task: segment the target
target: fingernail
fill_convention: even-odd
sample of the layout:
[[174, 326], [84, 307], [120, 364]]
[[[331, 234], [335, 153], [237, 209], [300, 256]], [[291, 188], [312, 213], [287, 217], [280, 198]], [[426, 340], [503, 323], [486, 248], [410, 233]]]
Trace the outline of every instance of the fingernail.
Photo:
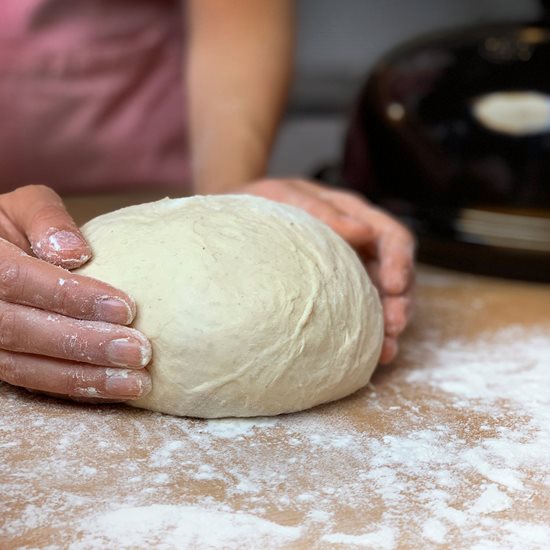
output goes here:
[[95, 311], [98, 318], [107, 322], [110, 322], [124, 324], [128, 324], [133, 320], [134, 312], [128, 303], [121, 299], [116, 297], [103, 297], [97, 301]]
[[151, 358], [151, 350], [150, 345], [140, 341], [136, 338], [128, 337], [115, 339], [109, 342], [106, 346], [106, 354], [107, 358], [112, 364], [127, 367], [135, 367], [139, 368], [147, 365]]
[[90, 259], [91, 253], [87, 243], [83, 239], [83, 238], [74, 232], [61, 230], [44, 237], [36, 242], [32, 243], [32, 250], [38, 258], [42, 259], [68, 269], [72, 269], [80, 266]]
[[105, 390], [110, 396], [114, 397], [137, 398], [149, 393], [152, 387], [150, 377], [147, 373], [118, 369], [107, 369], [106, 374]]
[[56, 251], [68, 251], [85, 248], [87, 247], [87, 243], [77, 234], [69, 231], [57, 231], [48, 237], [48, 243], [51, 248]]

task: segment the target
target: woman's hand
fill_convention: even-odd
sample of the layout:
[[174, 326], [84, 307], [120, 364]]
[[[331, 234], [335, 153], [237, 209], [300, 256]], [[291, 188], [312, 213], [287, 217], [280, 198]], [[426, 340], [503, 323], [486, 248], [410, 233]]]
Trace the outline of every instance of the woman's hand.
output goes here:
[[393, 360], [398, 350], [398, 338], [408, 323], [412, 309], [414, 278], [414, 238], [406, 228], [388, 214], [370, 204], [361, 197], [350, 192], [322, 186], [308, 181], [292, 179], [265, 179], [250, 184], [237, 190], [302, 208], [326, 223], [354, 247], [363, 261], [372, 280], [378, 289], [384, 310], [385, 336], [380, 362], [386, 364]]
[[0, 196], [0, 380], [30, 389], [80, 399], [103, 400], [126, 400], [139, 397], [150, 391], [151, 381], [145, 367], [151, 357], [151, 348], [147, 339], [136, 330], [122, 326], [131, 323], [135, 315], [135, 304], [129, 296], [105, 283], [87, 277], [71, 274], [68, 270], [84, 264], [91, 257], [91, 250], [55, 192], [44, 186], [28, 186]]

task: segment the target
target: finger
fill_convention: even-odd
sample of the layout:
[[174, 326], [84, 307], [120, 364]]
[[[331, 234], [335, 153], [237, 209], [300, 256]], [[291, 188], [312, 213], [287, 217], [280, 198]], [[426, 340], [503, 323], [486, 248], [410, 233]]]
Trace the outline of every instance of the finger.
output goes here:
[[337, 214], [333, 217], [328, 217], [322, 221], [326, 223], [352, 247], [358, 249], [372, 238], [372, 231], [370, 227], [344, 215]]
[[302, 209], [328, 225], [351, 245], [356, 248], [372, 239], [372, 231], [370, 226], [341, 211], [337, 206], [326, 200], [320, 190], [320, 186], [300, 179], [279, 181], [266, 179], [244, 189], [248, 192], [252, 192], [269, 199], [291, 205]]
[[[371, 244], [377, 243], [375, 246], [361, 247], [358, 252], [376, 286], [385, 294], [400, 295], [407, 293], [414, 285], [414, 259], [415, 243], [412, 237], [406, 230], [402, 233], [402, 228], [396, 228], [396, 233], [390, 233], [393, 229], [386, 223], [381, 230], [377, 229], [378, 235]], [[373, 220], [373, 225], [380, 223]]]
[[384, 318], [385, 335], [395, 338], [401, 334], [406, 327], [409, 321], [411, 313], [411, 307], [412, 299], [408, 296], [387, 296], [382, 299]]
[[121, 369], [104, 368], [80, 364], [74, 364], [56, 359], [0, 350], [0, 380], [13, 385], [48, 393], [72, 397], [104, 399], [129, 400], [144, 396], [150, 391], [152, 386], [150, 376], [146, 370], [136, 371]]
[[149, 342], [138, 330], [102, 322], [76, 320], [37, 309], [0, 301], [0, 348], [6, 350], [40, 355], [104, 366], [135, 368], [143, 368], [151, 359], [151, 347]]
[[23, 251], [30, 254], [32, 251], [28, 240], [21, 228], [17, 227], [3, 209], [3, 206], [0, 202], [0, 238], [14, 244], [18, 248]]
[[356, 250], [367, 246], [373, 240], [374, 236], [373, 230], [371, 226], [344, 214], [340, 214], [338, 218], [331, 223], [328, 224]]
[[381, 284], [380, 279], [380, 265], [377, 259], [374, 259], [364, 254], [359, 250], [359, 256], [367, 272], [372, 283], [378, 290], [380, 295], [384, 294]]
[[298, 205], [312, 215], [328, 225], [353, 247], [359, 247], [372, 240], [373, 236], [372, 228], [367, 224], [352, 217], [346, 214], [329, 202], [323, 200], [315, 195], [302, 194], [297, 200]]
[[[119, 398], [109, 397], [91, 397], [71, 396], [53, 392], [36, 390], [26, 387], [25, 388], [28, 392], [40, 395], [44, 395], [58, 399], [70, 399], [70, 400], [78, 403], [95, 404], [103, 404], [120, 403], [128, 400], [128, 398], [118, 397]], [[97, 369], [101, 367], [99, 367], [92, 367]], [[118, 368], [118, 372], [122, 371]]]
[[136, 313], [136, 307], [134, 301], [124, 293], [103, 282], [82, 276], [72, 274], [64, 269], [27, 255], [11, 243], [0, 239], [0, 299], [8, 302], [26, 305], [81, 319], [102, 321], [125, 325], [131, 323]]
[[400, 227], [394, 227], [380, 238], [378, 252], [380, 260], [380, 278], [382, 287], [386, 293], [396, 295], [404, 293], [414, 282], [414, 254], [415, 246], [413, 237], [408, 231]]
[[398, 344], [396, 339], [389, 337], [385, 337], [383, 343], [382, 350], [379, 362], [382, 365], [387, 365], [393, 361], [397, 355], [398, 351]]
[[17, 226], [21, 228], [26, 235], [33, 251], [37, 257], [48, 262], [70, 269], [77, 267], [85, 263], [91, 256], [91, 250], [75, 223], [67, 212], [60, 197], [50, 188], [43, 186], [26, 186], [18, 189], [9, 195], [9, 199], [4, 207], [9, 216]]
[[362, 198], [351, 193], [331, 190], [325, 190], [324, 196], [343, 211], [347, 212], [356, 218], [370, 224], [373, 229], [374, 235], [371, 243], [377, 243], [376, 249], [365, 249], [370, 255], [375, 254], [380, 262], [380, 287], [388, 294], [401, 294], [411, 285], [414, 277], [414, 261], [415, 241], [412, 233], [399, 222], [387, 213], [371, 205]]
[[379, 293], [383, 309], [385, 331], [387, 335], [398, 336], [406, 327], [411, 319], [414, 300], [414, 285], [411, 285], [404, 294], [399, 295], [385, 294], [385, 290], [381, 287], [380, 272], [380, 264], [374, 260], [370, 260], [364, 263], [367, 271], [372, 282], [379, 291]]

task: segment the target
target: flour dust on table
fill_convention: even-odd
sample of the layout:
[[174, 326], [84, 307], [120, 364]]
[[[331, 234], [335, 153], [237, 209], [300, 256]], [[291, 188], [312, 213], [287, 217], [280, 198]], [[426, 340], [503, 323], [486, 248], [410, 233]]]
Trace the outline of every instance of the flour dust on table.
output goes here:
[[367, 389], [342, 402], [293, 415], [253, 419], [191, 420], [137, 410], [72, 404], [35, 396], [0, 384], [1, 490], [0, 548], [36, 548], [81, 550], [154, 548], [172, 550], [184, 548], [245, 549], [268, 548], [372, 549], [429, 548], [477, 548], [486, 550], [545, 549], [550, 538], [550, 507], [544, 504], [550, 489], [550, 399], [547, 391], [550, 381], [548, 329], [509, 329], [471, 341], [457, 339], [443, 345], [434, 337], [406, 348], [405, 367], [388, 378], [381, 372]]

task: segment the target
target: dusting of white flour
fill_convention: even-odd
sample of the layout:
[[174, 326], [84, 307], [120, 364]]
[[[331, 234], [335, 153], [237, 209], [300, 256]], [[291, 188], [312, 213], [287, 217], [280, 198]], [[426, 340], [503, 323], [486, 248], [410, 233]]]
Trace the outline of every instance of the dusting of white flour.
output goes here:
[[93, 549], [174, 548], [370, 548], [381, 549], [449, 547], [488, 550], [549, 548], [550, 535], [550, 326], [509, 327], [468, 339], [440, 340], [435, 319], [420, 338], [408, 339], [399, 366], [377, 373], [371, 386], [346, 401], [299, 414], [267, 419], [206, 421], [190, 420], [113, 406], [98, 408], [59, 402], [0, 385], [0, 548]]

